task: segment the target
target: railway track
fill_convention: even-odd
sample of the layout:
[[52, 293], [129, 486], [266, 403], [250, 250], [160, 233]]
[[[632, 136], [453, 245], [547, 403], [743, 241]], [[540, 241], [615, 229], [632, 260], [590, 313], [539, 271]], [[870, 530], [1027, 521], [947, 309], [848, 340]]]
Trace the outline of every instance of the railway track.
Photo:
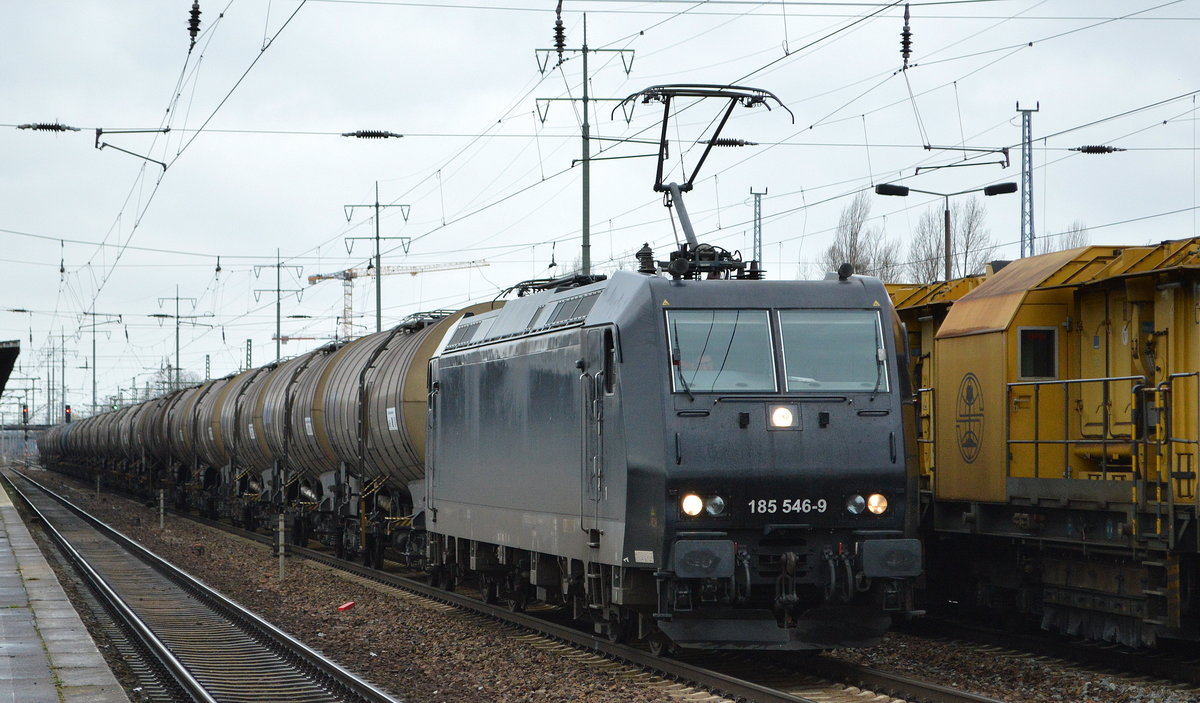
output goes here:
[[969, 646], [983, 646], [1055, 659], [1071, 665], [1195, 686], [1200, 686], [1200, 658], [1195, 651], [1172, 651], [1162, 647], [1152, 651], [1133, 650], [1123, 646], [1105, 643], [1083, 642], [1052, 633], [1038, 632], [1016, 632], [988, 627], [959, 617], [951, 618], [930, 617], [918, 622], [906, 624], [901, 630], [922, 637], [950, 642], [962, 642]]
[[[798, 655], [794, 653], [740, 653], [684, 650], [671, 657], [657, 657], [643, 647], [615, 643], [582, 630], [562, 617], [560, 610], [550, 607], [525, 613], [514, 612], [501, 605], [491, 605], [469, 595], [437, 588], [412, 575], [373, 569], [317, 549], [288, 545], [288, 553], [390, 588], [436, 601], [483, 617], [505, 623], [543, 641], [535, 646], [564, 653], [573, 658], [596, 656], [595, 665], [628, 667], [627, 676], [640, 679], [650, 672], [661, 679], [665, 691], [687, 685], [695, 694], [705, 690], [730, 700], [769, 703], [861, 703], [867, 691], [883, 697], [867, 700], [916, 701], [927, 703], [1000, 703], [996, 699], [959, 691], [925, 681], [878, 670], [827, 657]], [[171, 511], [178, 517], [276, 549], [277, 537], [236, 527], [188, 513]], [[672, 690], [674, 696], [688, 693]]]
[[376, 703], [395, 699], [187, 575], [20, 474], [5, 472], [4, 479], [44, 524], [48, 534], [110, 610], [136, 638], [180, 699], [207, 702], [239, 701], [348, 702]]

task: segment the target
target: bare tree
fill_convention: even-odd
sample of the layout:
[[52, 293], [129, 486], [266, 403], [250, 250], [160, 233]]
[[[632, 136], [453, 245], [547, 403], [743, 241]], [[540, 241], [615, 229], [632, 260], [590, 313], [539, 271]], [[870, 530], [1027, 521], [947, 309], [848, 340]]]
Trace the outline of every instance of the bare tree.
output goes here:
[[179, 381], [177, 386], [175, 379], [175, 367], [168, 361], [164, 361], [163, 366], [153, 373], [151, 380], [151, 386], [163, 393], [180, 388], [185, 388], [199, 383], [201, 379], [197, 373], [186, 369], [179, 369]]
[[908, 258], [906, 269], [908, 279], [913, 282], [925, 283], [940, 280], [944, 272], [944, 229], [943, 214], [941, 210], [931, 208], [921, 214], [908, 249]]
[[[986, 209], [978, 198], [972, 197], [951, 206], [951, 226], [952, 250], [951, 275], [955, 278], [979, 274], [995, 254], [996, 246], [985, 224]], [[910, 279], [916, 282], [931, 282], [944, 278], [945, 268], [944, 241], [945, 237], [944, 208], [934, 207], [923, 213], [918, 223], [909, 247], [906, 272]]]
[[994, 258], [996, 246], [985, 223], [986, 209], [978, 197], [973, 196], [952, 208], [952, 229], [954, 237], [954, 261], [952, 272], [955, 277], [962, 277], [982, 273], [987, 263]]
[[882, 228], [870, 228], [865, 225], [870, 213], [871, 202], [869, 194], [863, 190], [842, 210], [833, 242], [821, 258], [826, 271], [837, 270], [842, 263], [850, 263], [857, 273], [879, 277], [884, 280], [892, 280], [901, 274], [903, 267], [900, 260], [900, 246], [895, 242], [887, 239]]
[[1090, 242], [1090, 236], [1086, 223], [1079, 219], [1075, 219], [1064, 232], [1042, 237], [1037, 244], [1037, 249], [1040, 254], [1088, 246]]

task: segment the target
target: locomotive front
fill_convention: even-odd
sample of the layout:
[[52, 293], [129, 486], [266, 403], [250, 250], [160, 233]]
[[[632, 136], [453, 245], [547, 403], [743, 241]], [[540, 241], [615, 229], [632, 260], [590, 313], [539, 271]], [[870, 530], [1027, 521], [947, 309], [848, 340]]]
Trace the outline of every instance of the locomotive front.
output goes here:
[[665, 501], [631, 495], [630, 516], [661, 511], [663, 559], [657, 575], [657, 627], [677, 645], [693, 647], [810, 649], [874, 644], [890, 624], [892, 614], [910, 611], [912, 578], [921, 572], [921, 547], [915, 537], [916, 493], [911, 393], [904, 365], [900, 330], [886, 292], [876, 279], [847, 276], [827, 281], [652, 281], [658, 343], [643, 345], [666, 399], [664, 416], [630, 416], [630, 426], [663, 425]]

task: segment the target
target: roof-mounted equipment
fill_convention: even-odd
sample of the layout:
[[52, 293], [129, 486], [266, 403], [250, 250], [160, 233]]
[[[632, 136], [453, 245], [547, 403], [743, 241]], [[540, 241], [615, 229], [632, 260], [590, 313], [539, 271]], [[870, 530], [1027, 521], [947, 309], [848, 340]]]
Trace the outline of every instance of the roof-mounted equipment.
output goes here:
[[[699, 244], [681, 195], [693, 189], [697, 174], [714, 146], [752, 146], [755, 142], [719, 137], [735, 106], [769, 108], [771, 100], [788, 112], [794, 123], [794, 116], [773, 93], [760, 89], [740, 86], [698, 84], [655, 85], [628, 97], [618, 106], [635, 105], [639, 98], [642, 103], [661, 102], [664, 107], [654, 191], [664, 193], [664, 205], [675, 210], [686, 239], [666, 262], [655, 261], [648, 245], [638, 252], [639, 271], [652, 274], [661, 270], [676, 279], [719, 278], [760, 279], [763, 272], [758, 261], [742, 262], [740, 253], [731, 252], [716, 246]], [[697, 162], [683, 183], [664, 183], [664, 169], [669, 156], [668, 126], [671, 113], [671, 102], [676, 98], [719, 98], [728, 102], [710, 137], [698, 141], [704, 148]], [[632, 118], [632, 107], [625, 113], [627, 120]]]

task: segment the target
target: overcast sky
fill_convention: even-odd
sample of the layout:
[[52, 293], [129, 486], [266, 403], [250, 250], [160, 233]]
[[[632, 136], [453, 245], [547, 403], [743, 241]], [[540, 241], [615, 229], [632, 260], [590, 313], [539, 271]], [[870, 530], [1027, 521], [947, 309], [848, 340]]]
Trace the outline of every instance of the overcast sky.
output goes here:
[[[367, 265], [373, 235], [373, 210], [352, 205], [387, 203], [381, 219], [384, 241], [385, 267], [487, 261], [485, 268], [383, 277], [383, 326], [415, 312], [487, 300], [522, 279], [567, 273], [578, 262], [581, 225], [580, 128], [580, 97], [585, 14], [590, 74], [592, 155], [591, 186], [592, 259], [598, 270], [631, 262], [631, 253], [648, 241], [663, 259], [676, 240], [668, 212], [652, 189], [654, 172], [660, 106], [638, 105], [629, 123], [610, 100], [663, 83], [741, 84], [771, 91], [791, 110], [738, 110], [724, 133], [759, 145], [713, 151], [686, 201], [701, 240], [752, 255], [752, 189], [762, 191], [764, 258], [769, 278], [816, 276], [841, 210], [857, 193], [887, 181], [941, 193], [1020, 179], [1020, 105], [1033, 113], [1035, 231], [1049, 237], [1082, 220], [1096, 244], [1138, 244], [1197, 235], [1197, 111], [1199, 2], [1016, 0], [910, 3], [913, 50], [907, 71], [899, 70], [903, 4], [856, 2], [636, 2], [564, 0], [565, 63], [540, 73], [535, 50], [553, 47], [555, 5], [546, 1], [201, 0], [201, 32], [189, 52], [189, 0], [40, 0], [0, 3], [0, 265], [5, 283], [0, 338], [22, 340], [19, 376], [39, 376], [35, 406], [43, 407], [52, 349], [65, 334], [66, 401], [85, 414], [92, 402], [92, 320], [96, 320], [99, 401], [147, 381], [175, 356], [175, 321], [148, 316], [174, 313], [177, 285], [186, 322], [181, 328], [181, 367], [200, 376], [222, 376], [243, 367], [249, 338], [255, 366], [275, 359], [275, 254], [282, 255], [283, 335], [304, 337], [281, 346], [285, 357], [322, 345], [337, 332], [344, 284], [332, 279], [309, 287], [307, 276]], [[872, 196], [872, 222], [906, 250], [918, 218], [942, 199], [914, 194], [905, 199]], [[690, 106], [670, 125], [672, 179], [681, 181], [717, 105]], [[1000, 259], [1019, 256], [1020, 195], [986, 198], [988, 225]], [[375, 331], [375, 279], [362, 277], [353, 286], [356, 333]], [[366, 141], [340, 136], [356, 130], [387, 130], [405, 137]], [[1090, 143], [1127, 149], [1110, 155], [1084, 155], [1069, 150]], [[81, 131], [55, 132], [17, 128], [32, 123], [60, 123]], [[13, 418], [19, 394], [7, 393], [0, 411]], [[966, 153], [976, 165], [916, 172], [917, 167], [961, 164]], [[964, 146], [1010, 154], [949, 150]]]

